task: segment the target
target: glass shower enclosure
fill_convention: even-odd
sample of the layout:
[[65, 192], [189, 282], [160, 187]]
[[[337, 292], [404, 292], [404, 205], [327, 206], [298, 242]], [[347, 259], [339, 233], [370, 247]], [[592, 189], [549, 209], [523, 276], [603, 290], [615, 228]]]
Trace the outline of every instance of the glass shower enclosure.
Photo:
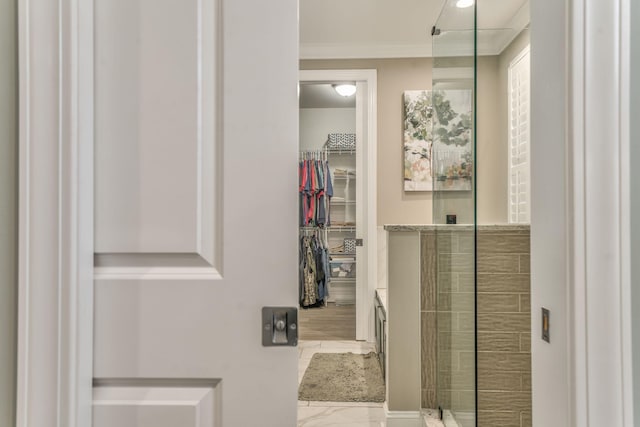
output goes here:
[[436, 254], [436, 382], [435, 403], [446, 426], [475, 427], [477, 423], [476, 314], [476, 172], [476, 72], [477, 52], [476, 3], [472, 0], [447, 0], [432, 31], [433, 65], [432, 73], [433, 135], [432, 150], [433, 238]]

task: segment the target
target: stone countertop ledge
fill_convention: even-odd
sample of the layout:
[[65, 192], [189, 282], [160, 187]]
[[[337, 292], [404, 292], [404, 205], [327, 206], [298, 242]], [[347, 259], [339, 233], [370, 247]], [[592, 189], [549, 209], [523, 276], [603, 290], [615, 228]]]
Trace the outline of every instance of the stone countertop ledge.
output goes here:
[[[450, 224], [384, 224], [384, 230], [391, 232], [442, 231], [473, 231], [474, 227], [472, 224], [458, 224], [454, 225]], [[477, 226], [479, 231], [485, 231], [504, 232], [530, 230], [530, 224], [483, 224]]]

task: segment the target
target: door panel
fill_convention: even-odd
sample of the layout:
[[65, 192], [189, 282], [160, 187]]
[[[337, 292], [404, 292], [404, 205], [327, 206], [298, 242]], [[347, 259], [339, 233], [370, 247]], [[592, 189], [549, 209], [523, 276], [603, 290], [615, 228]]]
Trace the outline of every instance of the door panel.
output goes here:
[[297, 1], [264, 2], [259, 0], [97, 0], [95, 9], [96, 213], [94, 384], [94, 426], [294, 426], [297, 403], [297, 349], [290, 347], [262, 347], [261, 307], [265, 306], [296, 306], [297, 256], [297, 196], [291, 184], [296, 182], [297, 137]]
[[220, 393], [215, 382], [210, 384], [190, 385], [180, 386], [176, 384], [155, 384], [120, 385], [114, 384], [96, 386], [94, 392], [94, 427], [109, 427], [113, 426], [124, 427], [150, 426], [159, 427], [211, 427], [220, 424], [220, 403], [217, 397]]
[[221, 76], [216, 64], [220, 61], [221, 50], [217, 36], [219, 0], [192, 0], [179, 2], [172, 0], [114, 0], [96, 2], [95, 14], [96, 106], [96, 253], [197, 253], [211, 263], [213, 255], [214, 200], [216, 195], [215, 161], [219, 154], [214, 152], [220, 108], [214, 108]]

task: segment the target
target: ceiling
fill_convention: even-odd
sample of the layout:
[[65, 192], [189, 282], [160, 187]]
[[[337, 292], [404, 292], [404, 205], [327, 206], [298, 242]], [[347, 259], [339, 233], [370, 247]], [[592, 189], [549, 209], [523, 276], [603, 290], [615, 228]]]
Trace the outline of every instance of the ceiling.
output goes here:
[[337, 93], [331, 84], [317, 83], [313, 84], [300, 84], [299, 108], [355, 108], [355, 95], [348, 97], [343, 97]]
[[[449, 32], [473, 29], [473, 8], [460, 9], [455, 6], [456, 0], [300, 0], [300, 59], [432, 57], [432, 43], [431, 28], [437, 23], [442, 32]], [[478, 0], [478, 26], [479, 32], [478, 53], [482, 55], [495, 55], [501, 52], [529, 22], [528, 0]], [[447, 40], [458, 40], [462, 37], [451, 37]], [[470, 45], [467, 36], [466, 45]]]

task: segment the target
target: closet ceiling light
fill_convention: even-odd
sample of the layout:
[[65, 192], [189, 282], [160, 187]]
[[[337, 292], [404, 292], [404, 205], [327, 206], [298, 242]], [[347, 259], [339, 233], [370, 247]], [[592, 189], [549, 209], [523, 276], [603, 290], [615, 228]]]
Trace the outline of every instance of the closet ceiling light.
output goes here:
[[356, 86], [353, 84], [341, 84], [337, 85], [333, 85], [334, 88], [338, 94], [344, 97], [348, 97], [354, 95], [356, 91]]
[[474, 0], [458, 0], [456, 4], [457, 7], [460, 8], [466, 8], [471, 6], [474, 4]]

